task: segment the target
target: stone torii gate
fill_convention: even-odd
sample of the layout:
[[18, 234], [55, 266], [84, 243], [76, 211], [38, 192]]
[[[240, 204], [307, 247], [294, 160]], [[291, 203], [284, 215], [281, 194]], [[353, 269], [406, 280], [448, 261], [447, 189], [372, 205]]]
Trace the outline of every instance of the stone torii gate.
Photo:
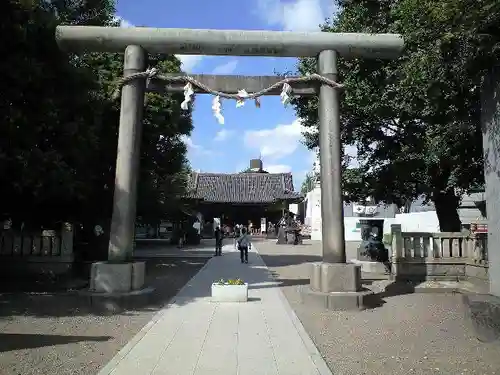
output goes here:
[[[313, 264], [310, 287], [305, 289], [303, 296], [306, 301], [319, 302], [332, 309], [360, 308], [367, 293], [361, 291], [359, 266], [346, 263], [342, 194], [341, 189], [341, 144], [338, 88], [331, 84], [337, 77], [337, 56], [391, 59], [399, 56], [404, 46], [403, 37], [393, 34], [345, 34], [317, 32], [295, 32], [181, 29], [131, 28], [79, 26], [59, 26], [56, 31], [56, 38], [61, 48], [74, 51], [99, 52], [125, 52], [124, 63], [124, 77], [146, 72], [147, 66], [147, 53], [250, 56], [308, 57], [318, 57], [318, 74], [316, 82], [290, 82], [293, 95], [319, 95], [319, 141], [320, 151], [322, 219], [322, 262]], [[136, 190], [140, 151], [140, 141], [145, 91], [180, 91], [184, 82], [161, 82], [145, 75], [137, 79], [125, 80], [122, 90], [114, 200], [109, 249], [109, 262], [93, 264], [91, 287], [95, 292], [128, 292], [144, 288], [144, 263], [132, 261], [136, 205]], [[243, 88], [249, 93], [262, 90], [281, 81], [281, 77], [267, 76], [253, 77], [200, 75], [191, 77], [214, 90], [236, 95]], [[278, 87], [265, 94], [276, 95], [281, 92]], [[196, 92], [205, 92], [194, 87]]]

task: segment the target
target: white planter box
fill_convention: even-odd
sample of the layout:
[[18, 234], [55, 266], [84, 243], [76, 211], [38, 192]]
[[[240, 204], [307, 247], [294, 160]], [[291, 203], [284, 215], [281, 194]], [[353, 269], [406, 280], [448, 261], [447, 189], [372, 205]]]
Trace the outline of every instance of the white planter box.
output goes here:
[[215, 302], [248, 302], [248, 284], [246, 283], [242, 285], [221, 285], [213, 282], [211, 289], [212, 299]]

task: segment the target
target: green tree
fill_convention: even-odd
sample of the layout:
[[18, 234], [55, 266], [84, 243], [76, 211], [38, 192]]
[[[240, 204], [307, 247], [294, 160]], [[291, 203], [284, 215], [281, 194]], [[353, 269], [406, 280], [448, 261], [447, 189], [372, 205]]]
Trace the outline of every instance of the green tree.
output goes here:
[[[58, 24], [101, 25], [116, 26], [113, 1], [18, 1], [10, 0], [2, 4], [1, 25], [2, 35], [9, 35], [2, 44], [4, 58], [0, 64], [5, 74], [4, 88], [0, 100], [0, 113], [4, 121], [0, 131], [0, 187], [2, 214], [18, 223], [22, 221], [35, 226], [52, 224], [56, 221], [68, 220], [93, 223], [98, 219], [109, 220], [111, 214], [119, 112], [119, 101], [112, 99], [116, 79], [122, 74], [123, 55], [92, 53], [80, 55], [60, 51], [54, 40], [55, 28]], [[190, 112], [180, 112], [181, 96], [148, 94], [142, 140], [141, 175], [139, 185], [139, 213], [156, 215], [183, 192], [188, 168], [185, 145], [180, 141], [180, 135], [189, 134], [192, 128]], [[181, 64], [174, 56], [153, 56], [150, 63], [165, 72], [178, 72]]]
[[240, 172], [241, 173], [269, 173], [268, 171], [264, 170], [263, 170], [256, 172], [252, 170], [253, 169], [249, 167], [245, 169]]
[[[9, 35], [2, 43], [3, 55], [1, 66], [4, 72], [4, 84], [0, 101], [0, 112], [4, 121], [0, 131], [0, 169], [2, 173], [0, 184], [2, 212], [5, 216], [35, 224], [68, 219], [79, 210], [83, 198], [90, 189], [86, 182], [88, 175], [88, 161], [82, 156], [93, 151], [95, 133], [92, 124], [95, 114], [101, 107], [93, 95], [95, 82], [82, 74], [74, 64], [75, 58], [59, 50], [54, 39], [55, 26], [61, 21], [76, 24], [108, 24], [112, 18], [112, 1], [83, 2], [79, 1], [20, 1], [10, 0], [2, 4], [1, 25], [2, 35]], [[93, 3], [94, 9], [85, 8]]]
[[[350, 186], [356, 195], [373, 196], [376, 200], [401, 205], [421, 195], [434, 202], [442, 231], [460, 230], [460, 222], [457, 211], [460, 196], [455, 195], [455, 189], [466, 191], [483, 180], [480, 120], [480, 86], [485, 74], [498, 56], [500, 5], [495, 1], [447, 0], [438, 2], [429, 0], [382, 0], [376, 2], [365, 0], [360, 1], [339, 1], [340, 11], [337, 17], [323, 26], [324, 31], [335, 32], [402, 33], [405, 39], [406, 48], [401, 58], [391, 61], [357, 59], [351, 60], [339, 59], [340, 80], [346, 86], [341, 101], [342, 136], [344, 143], [357, 146], [361, 166], [357, 172], [356, 183]], [[297, 115], [305, 120], [305, 125], [317, 127], [317, 99], [299, 98], [294, 103]], [[300, 73], [314, 72], [316, 67], [315, 59], [301, 59], [298, 68]], [[306, 134], [306, 144], [311, 147], [318, 146], [317, 134]]]
[[[184, 111], [179, 107], [184, 99], [182, 94], [166, 94], [148, 93], [146, 100], [147, 104], [144, 117], [141, 162], [141, 177], [139, 181], [138, 215], [148, 220], [157, 220], [166, 214], [168, 210], [172, 210], [179, 206], [181, 197], [185, 191], [188, 176], [190, 169], [186, 156], [187, 150], [181, 136], [190, 134], [192, 130], [191, 112]], [[150, 58], [150, 63], [164, 73], [178, 73], [181, 69], [180, 61], [173, 56], [158, 55]]]
[[315, 177], [313, 173], [307, 173], [303, 182], [302, 183], [300, 192], [305, 195], [314, 189], [315, 181]]

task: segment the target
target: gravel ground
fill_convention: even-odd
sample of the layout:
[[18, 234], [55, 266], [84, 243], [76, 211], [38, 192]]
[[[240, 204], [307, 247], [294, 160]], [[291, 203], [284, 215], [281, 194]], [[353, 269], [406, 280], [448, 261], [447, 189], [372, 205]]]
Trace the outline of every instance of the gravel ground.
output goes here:
[[[267, 241], [258, 244], [258, 250], [266, 264], [282, 283], [282, 289], [289, 302], [335, 375], [387, 374], [396, 375], [419, 374], [476, 374], [481, 375], [500, 374], [500, 345], [479, 342], [475, 337], [465, 318], [461, 295], [427, 293], [398, 295], [385, 298], [383, 306], [359, 312], [335, 312], [323, 310], [301, 304], [297, 286], [309, 283], [307, 262], [320, 260], [320, 243], [306, 240], [303, 246], [276, 245], [274, 241]], [[378, 291], [388, 284], [387, 280], [373, 281], [368, 287]]]
[[[152, 317], [203, 266], [207, 259], [198, 258], [182, 259], [161, 259], [147, 260], [147, 283], [156, 288], [152, 298], [152, 304], [146, 308], [128, 311], [117, 314], [98, 314], [91, 311], [84, 298], [66, 295], [58, 291], [51, 290], [54, 286], [33, 284], [28, 289], [25, 284], [21, 289], [18, 285], [10, 287], [4, 280], [0, 292], [0, 375], [39, 375], [43, 374], [60, 375], [66, 374], [79, 375], [95, 375]], [[48, 290], [47, 294], [40, 292]]]

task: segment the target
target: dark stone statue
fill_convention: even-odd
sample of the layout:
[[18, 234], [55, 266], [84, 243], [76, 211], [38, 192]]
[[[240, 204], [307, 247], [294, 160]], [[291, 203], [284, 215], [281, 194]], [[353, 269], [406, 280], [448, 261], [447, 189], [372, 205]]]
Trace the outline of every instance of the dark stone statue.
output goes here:
[[388, 250], [383, 243], [383, 220], [360, 220], [362, 241], [358, 249], [359, 259], [362, 260], [374, 261], [383, 263], [389, 273], [391, 269], [389, 259], [389, 254]]
[[277, 244], [287, 244], [287, 240], [286, 233], [284, 226], [280, 225], [278, 228], [278, 237]]

